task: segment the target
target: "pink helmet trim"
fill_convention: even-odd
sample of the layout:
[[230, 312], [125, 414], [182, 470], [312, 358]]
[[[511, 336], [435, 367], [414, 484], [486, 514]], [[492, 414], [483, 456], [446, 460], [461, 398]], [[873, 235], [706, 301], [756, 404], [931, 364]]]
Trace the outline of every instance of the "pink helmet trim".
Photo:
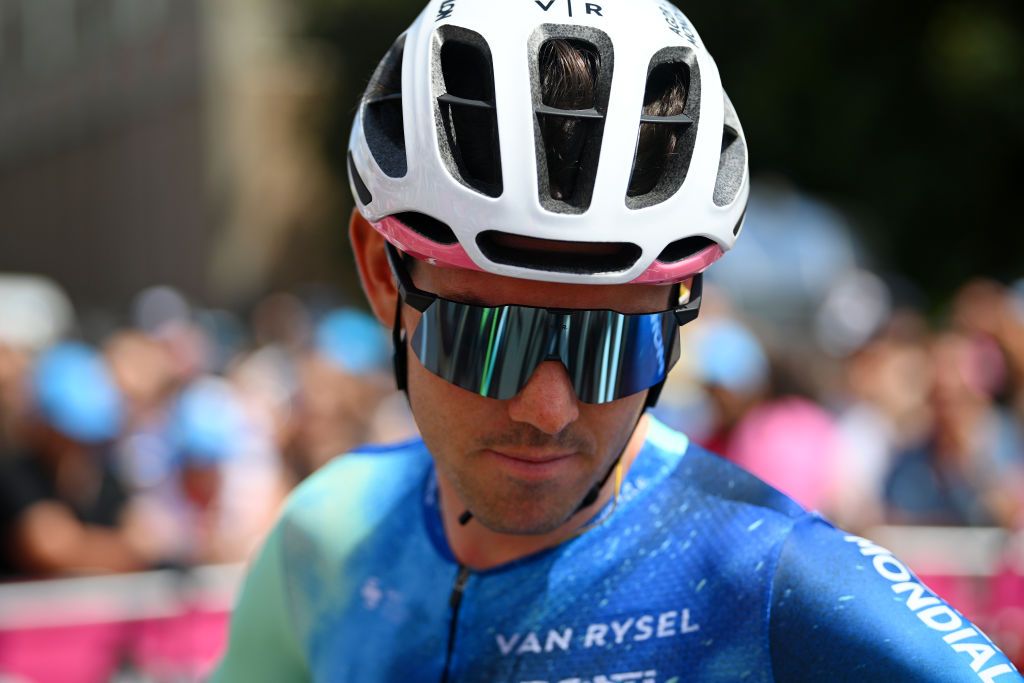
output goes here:
[[441, 244], [427, 238], [404, 224], [393, 216], [388, 216], [371, 225], [379, 232], [395, 247], [419, 260], [426, 261], [431, 264], [478, 271], [483, 270], [474, 263], [459, 243], [447, 245]]
[[[415, 258], [435, 265], [477, 271], [484, 271], [469, 256], [461, 245], [457, 243], [447, 245], [438, 243], [424, 236], [403, 223], [394, 216], [387, 216], [371, 225], [397, 248]], [[666, 284], [680, 282], [705, 270], [723, 256], [724, 252], [721, 246], [715, 244], [676, 262], [664, 263], [656, 260], [640, 275], [632, 280], [630, 284]]]
[[704, 271], [723, 256], [724, 252], [720, 245], [714, 244], [688, 257], [672, 263], [665, 263], [655, 260], [647, 270], [631, 282], [637, 284], [661, 284], [681, 282], [686, 279]]

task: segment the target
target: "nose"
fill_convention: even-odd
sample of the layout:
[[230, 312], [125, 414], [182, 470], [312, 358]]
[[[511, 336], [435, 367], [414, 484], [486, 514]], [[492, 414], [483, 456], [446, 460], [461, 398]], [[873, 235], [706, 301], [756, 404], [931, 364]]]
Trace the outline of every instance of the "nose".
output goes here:
[[546, 433], [554, 435], [559, 433], [579, 417], [578, 401], [566, 370], [559, 361], [546, 361], [539, 365], [524, 388], [508, 402], [508, 414], [513, 421], [529, 424]]

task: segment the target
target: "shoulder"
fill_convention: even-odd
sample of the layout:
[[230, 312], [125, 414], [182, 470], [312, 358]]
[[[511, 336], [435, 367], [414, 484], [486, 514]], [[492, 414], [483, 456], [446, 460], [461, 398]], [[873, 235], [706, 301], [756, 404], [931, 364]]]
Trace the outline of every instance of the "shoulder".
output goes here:
[[[714, 567], [714, 583], [742, 593], [767, 607], [772, 574], [782, 547], [796, 525], [810, 515], [798, 503], [750, 473], [689, 441], [685, 437], [659, 424], [653, 424], [642, 470], [634, 479], [645, 492], [642, 514], [657, 514], [659, 532], [679, 537], [686, 552], [695, 551], [702, 567]], [[687, 573], [689, 565], [684, 562], [676, 570]], [[653, 463], [659, 463], [660, 471], [654, 471]]]
[[[763, 596], [774, 679], [781, 681], [992, 681], [999, 683], [1021, 680], [1007, 659], [980, 630], [921, 583], [906, 566], [885, 549], [834, 527], [818, 514], [808, 512], [789, 497], [731, 463], [687, 441], [686, 437], [655, 423], [649, 443], [653, 457], [667, 471], [660, 499], [686, 508], [681, 528], [695, 528], [702, 536], [713, 535], [714, 542], [704, 546], [705, 556], [716, 563], [717, 581], [728, 583], [736, 592], [758, 590]], [[769, 572], [760, 581], [762, 565]]]
[[[258, 561], [274, 579], [268, 582], [281, 592], [280, 602], [301, 642], [305, 643], [323, 604], [343, 604], [354, 588], [348, 578], [355, 557], [369, 547], [382, 548], [394, 542], [395, 535], [383, 530], [387, 518], [413, 519], [416, 515], [408, 514], [422, 498], [422, 487], [431, 466], [431, 459], [422, 442], [416, 440], [390, 446], [362, 448], [334, 459], [304, 481], [290, 495]], [[260, 601], [259, 591], [252, 591], [253, 601]]]
[[421, 439], [384, 446], [366, 446], [335, 458], [300, 484], [289, 497], [282, 512], [280, 524], [286, 534], [298, 531], [313, 535], [328, 534], [336, 543], [339, 532], [357, 525], [368, 525], [402, 500], [422, 482], [431, 465], [430, 457]]
[[837, 681], [886, 680], [913, 681], [995, 681], [999, 683], [1021, 680], [1007, 659], [976, 626], [931, 591], [891, 552], [869, 541], [837, 529], [815, 514], [795, 524], [780, 552], [772, 588], [770, 612], [770, 638], [773, 667], [777, 680], [796, 681], [832, 680]]
[[666, 485], [680, 496], [690, 497], [698, 496], [712, 502], [732, 507], [741, 506], [759, 509], [780, 523], [791, 525], [794, 521], [808, 515], [803, 506], [749, 472], [692, 442], [685, 436], [652, 419], [648, 437], [649, 452], [667, 470]]

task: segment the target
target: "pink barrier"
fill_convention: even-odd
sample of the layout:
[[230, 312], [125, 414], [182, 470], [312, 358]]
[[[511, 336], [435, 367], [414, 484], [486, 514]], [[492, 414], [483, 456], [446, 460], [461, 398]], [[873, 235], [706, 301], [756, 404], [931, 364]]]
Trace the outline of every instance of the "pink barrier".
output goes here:
[[1004, 652], [1020, 670], [1024, 670], [1024, 576], [1006, 569], [991, 577], [935, 575], [920, 575], [921, 580], [938, 595], [954, 606], [965, 616], [980, 627]]
[[228, 612], [204, 612], [198, 611], [171, 617], [129, 622], [5, 630], [0, 630], [0, 679], [5, 675], [24, 678], [35, 683], [106, 683], [120, 670], [139, 671], [158, 680], [201, 680], [212, 669], [226, 645], [229, 616]]
[[[54, 589], [44, 584], [31, 599], [12, 605], [10, 600], [0, 618], [0, 679], [38, 683], [107, 683], [119, 672], [131, 671], [155, 680], [200, 681], [209, 673], [226, 646], [230, 614], [220, 605], [229, 603], [235, 588], [222, 584], [214, 587], [215, 600], [186, 598], [181, 602], [162, 602], [158, 592], [145, 614], [88, 618], [89, 610], [76, 612], [62, 596], [51, 600]], [[1024, 669], [1024, 576], [1006, 567], [989, 576], [938, 574], [921, 574], [925, 583], [987, 632], [1018, 666]], [[93, 592], [81, 604], [95, 610], [94, 597], [106, 598], [112, 603], [133, 587], [119, 587], [115, 594]]]
[[35, 683], [53, 683], [66, 682], [97, 683], [109, 681], [118, 666], [118, 654], [122, 651], [126, 628], [123, 623], [71, 627], [43, 628], [0, 632], [0, 674], [24, 678]]

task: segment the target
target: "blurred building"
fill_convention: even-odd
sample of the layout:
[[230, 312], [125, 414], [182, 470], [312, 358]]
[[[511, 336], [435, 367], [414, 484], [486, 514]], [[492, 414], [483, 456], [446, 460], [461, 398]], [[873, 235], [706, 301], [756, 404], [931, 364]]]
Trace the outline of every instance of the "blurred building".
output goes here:
[[0, 241], [0, 272], [33, 272], [52, 276], [84, 307], [121, 308], [135, 290], [157, 283], [169, 284], [205, 301], [235, 302], [266, 287], [287, 232], [299, 229], [320, 183], [311, 143], [305, 145], [298, 119], [304, 102], [318, 91], [316, 72], [297, 61], [289, 47], [288, 3], [275, 0], [0, 0]]

